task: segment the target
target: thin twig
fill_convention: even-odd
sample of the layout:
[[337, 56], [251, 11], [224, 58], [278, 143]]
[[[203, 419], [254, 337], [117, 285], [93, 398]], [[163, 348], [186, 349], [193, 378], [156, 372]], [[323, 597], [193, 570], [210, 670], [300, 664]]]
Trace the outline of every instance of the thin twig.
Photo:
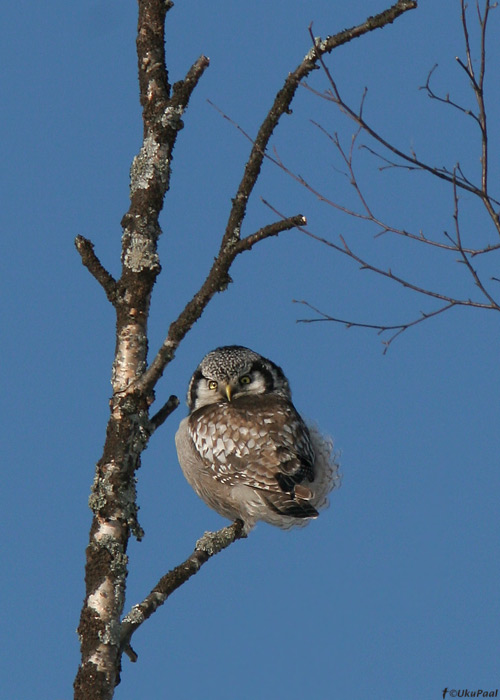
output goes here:
[[500, 310], [500, 306], [487, 290], [484, 285], [475, 269], [472, 265], [462, 245], [459, 218], [459, 208], [457, 190], [455, 183], [453, 187], [454, 208], [453, 217], [455, 225], [456, 242], [457, 250], [459, 251], [462, 261], [465, 265], [473, 278], [476, 285], [488, 300], [493, 308]]
[[394, 341], [398, 337], [406, 330], [442, 313], [456, 306], [453, 302], [446, 304], [431, 312], [421, 312], [420, 316], [410, 321], [394, 325], [380, 324], [372, 324], [337, 318], [325, 313], [306, 301], [293, 300], [294, 303], [303, 304], [318, 314], [321, 318], [303, 319], [297, 319], [297, 323], [311, 323], [328, 321], [338, 323], [343, 325], [347, 328], [361, 328], [379, 330], [379, 335], [391, 331], [397, 331], [388, 339], [383, 341], [384, 349], [382, 354], [386, 354], [390, 346]]
[[425, 85], [422, 86], [418, 89], [426, 91], [429, 98], [452, 107], [465, 115], [471, 117], [480, 127], [480, 122], [478, 116], [470, 109], [462, 106], [456, 102], [450, 99], [449, 93], [443, 97], [437, 94], [431, 87], [430, 82], [433, 75], [439, 64], [435, 64], [431, 69], [428, 74]]

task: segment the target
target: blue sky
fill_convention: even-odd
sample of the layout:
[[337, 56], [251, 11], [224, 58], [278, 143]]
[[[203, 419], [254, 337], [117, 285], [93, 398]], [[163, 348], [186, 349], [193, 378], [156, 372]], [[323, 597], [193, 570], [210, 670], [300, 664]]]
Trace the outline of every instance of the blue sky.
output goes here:
[[[235, 262], [230, 289], [217, 297], [183, 343], [157, 390], [159, 403], [175, 392], [183, 401], [189, 377], [204, 353], [220, 344], [236, 343], [250, 346], [281, 365], [289, 377], [298, 409], [333, 437], [342, 457], [343, 485], [331, 498], [331, 508], [305, 530], [285, 533], [263, 524], [205, 566], [133, 637], [139, 663], [125, 662], [116, 698], [215, 699], [441, 698], [443, 688], [499, 688], [498, 516], [499, 470], [499, 318], [492, 312], [457, 309], [404, 333], [384, 356], [376, 333], [329, 324], [296, 324], [308, 312], [291, 301], [302, 298], [334, 315], [370, 323], [399, 323], [436, 308], [432, 301], [398, 288], [294, 230], [262, 244]], [[80, 653], [75, 632], [84, 591], [83, 568], [90, 518], [86, 500], [105, 437], [115, 320], [104, 294], [81, 264], [72, 242], [78, 233], [91, 238], [104, 265], [119, 275], [120, 221], [128, 206], [128, 171], [141, 139], [135, 52], [136, 2], [111, 0], [74, 5], [54, 0], [38, 5], [21, 0], [5, 7], [2, 34], [2, 225], [4, 245], [0, 277], [3, 298], [2, 387], [4, 445], [2, 569], [2, 697], [23, 700], [69, 699]], [[249, 148], [244, 138], [207, 103], [208, 98], [253, 135], [285, 78], [309, 49], [308, 24], [322, 37], [358, 23], [387, 6], [379, 1], [178, 2], [168, 17], [167, 54], [171, 80], [181, 79], [200, 53], [212, 61], [192, 100], [174, 152], [172, 183], [162, 216], [162, 276], [155, 289], [150, 326], [152, 352], [160, 345], [169, 324], [204, 280], [218, 245]], [[473, 107], [465, 78], [453, 58], [463, 53], [458, 0], [422, 1], [419, 8], [384, 29], [341, 48], [327, 61], [345, 95], [357, 104], [366, 85], [365, 115], [400, 148], [414, 148], [424, 160], [451, 167], [458, 161], [477, 176], [478, 142], [470, 120], [430, 100], [418, 89], [436, 62], [435, 86]], [[188, 556], [201, 533], [225, 524], [192, 493], [177, 464], [172, 436], [186, 411], [184, 403], [151, 441], [138, 476], [139, 514], [146, 538], [130, 545], [127, 609], [146, 595], [162, 574]], [[376, 262], [447, 293], [480, 298], [462, 265], [406, 241], [372, 237], [373, 232], [321, 203], [269, 162], [251, 200], [245, 235], [275, 219], [260, 197], [286, 215], [305, 213], [312, 232], [338, 242], [339, 234]], [[346, 204], [354, 201], [334, 149], [309, 120], [313, 118], [348, 144], [353, 128], [334, 108], [305, 90], [299, 90], [292, 115], [283, 120], [272, 141], [283, 161], [328, 196]], [[438, 237], [453, 228], [451, 191], [421, 174], [377, 170], [377, 162], [364, 151], [357, 153], [360, 180], [377, 212], [399, 226]], [[499, 116], [499, 10], [491, 16], [487, 105], [493, 132]], [[497, 240], [470, 196], [460, 199], [462, 230], [472, 240]], [[498, 191], [499, 134], [492, 133], [491, 189]], [[479, 264], [486, 279], [495, 273], [494, 254]], [[320, 91], [329, 87], [319, 71], [310, 81]]]

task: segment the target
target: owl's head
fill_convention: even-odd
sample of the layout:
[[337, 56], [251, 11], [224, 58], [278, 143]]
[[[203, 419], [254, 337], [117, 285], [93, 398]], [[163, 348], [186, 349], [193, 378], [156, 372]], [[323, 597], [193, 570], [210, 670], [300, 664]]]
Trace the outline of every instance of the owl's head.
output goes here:
[[288, 382], [281, 368], [274, 363], [251, 350], [241, 346], [224, 346], [216, 349], [206, 355], [195, 371], [191, 379], [188, 390], [187, 402], [191, 412], [203, 406], [222, 401], [232, 401], [243, 395], [275, 393], [290, 400], [291, 394]]

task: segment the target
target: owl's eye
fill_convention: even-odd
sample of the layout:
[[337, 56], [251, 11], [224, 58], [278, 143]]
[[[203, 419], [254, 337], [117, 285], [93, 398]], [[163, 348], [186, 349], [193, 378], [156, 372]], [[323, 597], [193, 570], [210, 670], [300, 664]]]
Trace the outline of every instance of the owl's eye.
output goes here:
[[208, 382], [208, 388], [211, 390], [215, 390], [218, 388], [218, 384], [216, 381], [212, 380]]
[[240, 384], [245, 385], [247, 385], [251, 383], [251, 379], [249, 375], [243, 375], [239, 380]]

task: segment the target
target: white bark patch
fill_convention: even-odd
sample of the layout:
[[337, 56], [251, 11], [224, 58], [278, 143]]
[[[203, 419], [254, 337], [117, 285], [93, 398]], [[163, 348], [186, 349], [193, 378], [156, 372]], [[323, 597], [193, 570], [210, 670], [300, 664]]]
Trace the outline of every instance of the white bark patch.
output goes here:
[[123, 391], [142, 374], [145, 368], [145, 356], [146, 340], [143, 327], [139, 324], [135, 323], [130, 323], [121, 329], [118, 341], [115, 359], [113, 364], [112, 379], [112, 385], [115, 393]]
[[126, 266], [136, 273], [146, 269], [154, 269], [159, 267], [159, 258], [153, 242], [150, 237], [135, 233], [131, 233], [123, 261]]
[[[131, 166], [130, 175], [130, 196], [132, 197], [137, 190], [142, 189], [147, 189], [150, 185], [152, 180], [156, 180], [166, 191], [170, 173], [170, 168], [169, 149], [167, 145], [160, 143], [156, 140], [155, 135], [150, 133], [144, 138], [143, 143], [139, 152], [134, 158]], [[167, 123], [178, 123], [180, 118], [174, 110], [174, 114], [170, 114]], [[163, 122], [165, 117], [161, 117]]]
[[99, 617], [105, 622], [111, 619], [113, 612], [115, 602], [114, 595], [114, 588], [112, 583], [107, 577], [94, 592], [88, 598], [88, 607], [96, 612]]
[[168, 126], [175, 129], [179, 128], [180, 123], [183, 112], [183, 108], [179, 105], [175, 107], [169, 106], [165, 111], [161, 118], [161, 122], [164, 127]]
[[101, 643], [97, 648], [93, 654], [89, 658], [89, 662], [94, 664], [99, 672], [109, 673], [108, 672], [110, 664], [109, 657], [109, 650], [107, 646]]
[[[144, 139], [143, 143], [139, 152], [134, 158], [131, 166], [130, 177], [130, 192], [131, 196], [139, 189], [147, 189], [156, 172], [162, 173], [168, 165], [168, 160], [165, 153], [162, 158], [161, 151], [165, 149], [157, 142], [152, 134], [148, 134]], [[161, 167], [158, 166], [162, 160]]]
[[95, 535], [95, 540], [99, 542], [107, 542], [110, 540], [115, 541], [121, 535], [121, 531], [122, 527], [119, 522], [115, 521], [104, 521], [101, 522], [98, 530]]

